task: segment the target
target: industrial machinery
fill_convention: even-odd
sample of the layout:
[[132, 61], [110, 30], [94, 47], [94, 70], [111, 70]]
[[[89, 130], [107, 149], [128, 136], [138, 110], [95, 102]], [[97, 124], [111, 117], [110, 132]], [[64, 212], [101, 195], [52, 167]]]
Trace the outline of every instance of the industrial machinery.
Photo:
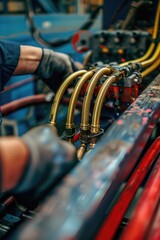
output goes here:
[[[50, 119], [50, 124], [56, 126], [59, 105], [66, 95], [69, 100], [65, 126], [61, 138], [74, 144], [77, 149], [77, 157], [79, 161], [74, 169], [49, 193], [39, 208], [35, 210], [18, 208], [19, 212], [15, 213], [8, 206], [10, 202], [15, 203], [13, 198], [2, 203], [3, 207], [8, 210], [7, 214], [16, 216], [14, 226], [20, 226], [7, 234], [8, 239], [31, 240], [44, 240], [57, 239], [61, 240], [76, 239], [95, 239], [99, 240], [120, 239], [127, 240], [160, 239], [160, 180], [160, 130], [159, 126], [160, 106], [160, 76], [159, 72], [160, 60], [159, 26], [160, 18], [160, 2], [156, 0], [152, 13], [153, 27], [147, 25], [145, 20], [138, 18], [138, 12], [144, 8], [147, 12], [150, 7], [151, 1], [131, 1], [127, 16], [121, 23], [113, 24], [111, 29], [99, 31], [95, 33], [81, 32], [76, 34], [73, 40], [74, 47], [81, 51], [90, 50], [85, 56], [84, 63], [84, 69], [75, 72], [66, 78], [55, 95], [51, 108]], [[5, 226], [5, 221], [9, 221], [4, 214], [1, 225]], [[77, 108], [79, 118], [75, 118], [75, 112]], [[21, 222], [26, 222], [27, 218], [31, 219], [21, 227]], [[123, 1], [122, 7], [127, 1]]]

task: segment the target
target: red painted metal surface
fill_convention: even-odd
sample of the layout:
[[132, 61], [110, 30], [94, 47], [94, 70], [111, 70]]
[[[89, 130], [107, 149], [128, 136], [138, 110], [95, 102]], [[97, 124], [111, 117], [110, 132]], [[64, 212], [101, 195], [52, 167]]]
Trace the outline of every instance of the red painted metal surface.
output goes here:
[[[115, 86], [116, 85], [110, 86], [110, 87], [107, 93], [106, 98], [109, 99], [113, 98], [118, 99], [120, 99], [120, 102], [123, 103], [132, 103], [134, 99], [136, 99], [138, 96], [139, 92], [139, 88], [137, 84], [133, 84], [135, 85], [131, 87]], [[83, 87], [81, 91], [80, 96], [84, 96], [85, 95], [88, 84], [87, 82], [86, 82]], [[98, 96], [97, 95], [102, 85], [100, 84], [95, 88], [94, 92], [94, 96]]]
[[147, 240], [160, 240], [160, 202], [158, 208], [158, 210], [157, 208], [155, 219], [153, 220], [153, 224], [151, 228], [151, 230], [149, 234], [149, 238], [148, 236]]
[[146, 239], [148, 232], [149, 228], [152, 223], [153, 218], [160, 199], [160, 157], [159, 157], [156, 164], [153, 169], [151, 175], [148, 180], [145, 188], [135, 210], [132, 218], [128, 226], [122, 235], [121, 240], [139, 240]]
[[160, 138], [159, 136], [150, 147], [134, 172], [127, 183], [124, 189], [116, 203], [107, 217], [98, 234], [96, 239], [99, 240], [108, 240], [112, 239], [115, 234], [122, 219], [125, 213], [135, 194], [143, 180], [147, 173], [151, 165], [154, 161], [155, 159], [158, 155], [160, 151]]

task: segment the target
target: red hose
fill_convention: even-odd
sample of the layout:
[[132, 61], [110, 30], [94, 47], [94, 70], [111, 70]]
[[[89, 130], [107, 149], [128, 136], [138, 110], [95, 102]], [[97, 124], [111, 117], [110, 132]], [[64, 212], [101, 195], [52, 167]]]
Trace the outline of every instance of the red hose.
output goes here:
[[3, 204], [3, 205], [7, 207], [8, 206], [12, 204], [14, 202], [15, 198], [12, 196], [8, 198], [7, 198]]
[[20, 87], [24, 85], [34, 81], [36, 79], [32, 77], [24, 80], [22, 80], [19, 82], [14, 83], [9, 85], [3, 88], [5, 89], [1, 91], [3, 92], [3, 93], [7, 91], [12, 90], [18, 87]]
[[[119, 198], [113, 207], [107, 218], [101, 228], [96, 238], [96, 240], [111, 240], [115, 234], [121, 222], [126, 211], [134, 196], [142, 182], [148, 171], [152, 163], [154, 162], [160, 151], [160, 137], [158, 137], [150, 147], [140, 162], [138, 166], [130, 178], [125, 187]], [[135, 240], [139, 240], [138, 238]]]
[[134, 214], [128, 226], [122, 235], [121, 240], [139, 240], [146, 239], [147, 234], [150, 226], [152, 223], [153, 218], [155, 211], [160, 199], [160, 157], [159, 157], [155, 166], [149, 178], [145, 188], [134, 212]]
[[6, 116], [6, 115], [18, 110], [22, 109], [20, 108], [28, 107], [28, 106], [37, 104], [47, 102], [46, 99], [46, 95], [44, 94], [39, 94], [31, 96], [30, 96], [16, 100], [13, 101], [9, 103], [2, 105], [1, 108], [2, 116]]
[[151, 228], [151, 230], [149, 234], [149, 237], [146, 239], [151, 240], [160, 240], [160, 204], [159, 204], [156, 214], [155, 218], [153, 222], [153, 224]]

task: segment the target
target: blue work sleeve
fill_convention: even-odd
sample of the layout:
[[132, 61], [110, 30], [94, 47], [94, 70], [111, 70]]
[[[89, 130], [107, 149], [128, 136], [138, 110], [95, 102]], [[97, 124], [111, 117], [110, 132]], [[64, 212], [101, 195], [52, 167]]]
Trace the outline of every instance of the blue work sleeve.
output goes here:
[[20, 44], [19, 44], [15, 42], [4, 41], [0, 40], [0, 89], [1, 91], [7, 82], [8, 82], [14, 71], [17, 66], [20, 54]]

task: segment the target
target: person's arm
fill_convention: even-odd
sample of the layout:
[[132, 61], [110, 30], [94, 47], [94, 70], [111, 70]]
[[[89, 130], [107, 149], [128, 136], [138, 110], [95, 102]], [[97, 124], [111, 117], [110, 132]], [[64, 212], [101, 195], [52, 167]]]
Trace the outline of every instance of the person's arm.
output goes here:
[[29, 151], [27, 147], [21, 139], [16, 137], [1, 137], [0, 140], [0, 163], [1, 169], [0, 167], [1, 172], [0, 177], [1, 175], [1, 190], [9, 190], [15, 187], [18, 183], [19, 182], [23, 172], [28, 163], [29, 155]]
[[15, 75], [26, 74], [30, 74], [34, 73], [35, 74], [43, 80], [45, 84], [49, 86], [51, 90], [56, 91], [59, 87], [65, 78], [75, 71], [82, 68], [82, 65], [79, 63], [74, 63], [74, 61], [66, 54], [56, 52], [50, 49], [43, 49], [38, 47], [26, 46], [21, 45], [20, 48], [20, 55], [19, 59], [18, 64], [13, 74]]
[[37, 47], [21, 45], [15, 42], [1, 41], [0, 39], [0, 63], [1, 67], [0, 78], [0, 89], [2, 89], [9, 80], [12, 75], [35, 74], [45, 82], [51, 89], [51, 90], [56, 91], [66, 77], [75, 71], [84, 67], [78, 63], [78, 64], [73, 61], [69, 56], [69, 55], [53, 51], [54, 50]]
[[8, 190], [13, 194], [19, 196], [30, 193], [31, 196], [29, 200], [39, 201], [40, 199], [44, 198], [47, 192], [52, 188], [61, 180], [64, 175], [68, 173], [75, 165], [78, 161], [75, 157], [75, 150], [74, 146], [69, 143], [63, 141], [58, 138], [55, 127], [47, 124], [32, 129], [25, 134], [24, 134], [22, 138], [14, 137], [2, 137], [0, 141], [0, 148], [1, 182], [1, 187], [3, 191]]
[[30, 46], [25, 46], [21, 45], [20, 48], [20, 54], [18, 64], [13, 74], [13, 75], [17, 75], [30, 74], [34, 73], [38, 67], [42, 58], [42, 48]]

